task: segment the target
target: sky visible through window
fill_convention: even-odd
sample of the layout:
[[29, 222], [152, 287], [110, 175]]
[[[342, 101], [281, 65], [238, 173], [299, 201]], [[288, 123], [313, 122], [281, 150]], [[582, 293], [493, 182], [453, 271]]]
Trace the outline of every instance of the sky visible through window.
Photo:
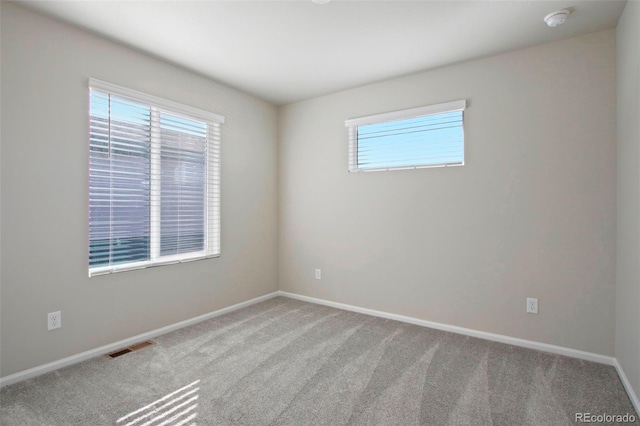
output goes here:
[[[96, 91], [92, 91], [91, 100], [91, 108], [90, 113], [92, 117], [97, 117], [108, 119], [110, 115], [113, 122], [127, 123], [142, 126], [148, 126], [151, 116], [151, 108], [147, 105], [135, 102], [124, 98], [113, 96], [109, 98], [109, 94]], [[206, 137], [207, 133], [207, 125], [206, 123], [180, 117], [176, 115], [170, 115], [162, 112], [160, 127], [165, 130], [170, 130], [187, 134], [199, 137]]]
[[394, 168], [464, 163], [464, 143], [462, 110], [438, 114], [358, 126], [357, 132], [358, 150], [358, 168], [365, 169]]

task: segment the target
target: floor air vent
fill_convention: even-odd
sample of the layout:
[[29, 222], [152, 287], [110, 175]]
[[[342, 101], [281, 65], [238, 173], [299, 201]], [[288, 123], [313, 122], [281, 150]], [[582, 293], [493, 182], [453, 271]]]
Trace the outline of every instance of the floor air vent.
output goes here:
[[114, 352], [107, 355], [110, 358], [116, 358], [131, 352], [136, 351], [141, 349], [155, 344], [155, 342], [154, 341], [148, 340], [131, 346]]

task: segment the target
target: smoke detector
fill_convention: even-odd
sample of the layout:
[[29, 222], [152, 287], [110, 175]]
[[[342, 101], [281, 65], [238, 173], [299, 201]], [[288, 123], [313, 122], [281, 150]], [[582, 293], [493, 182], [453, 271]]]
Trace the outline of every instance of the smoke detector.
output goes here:
[[544, 17], [544, 22], [550, 27], [556, 27], [564, 23], [570, 14], [570, 10], [560, 10], [553, 12], [549, 14]]

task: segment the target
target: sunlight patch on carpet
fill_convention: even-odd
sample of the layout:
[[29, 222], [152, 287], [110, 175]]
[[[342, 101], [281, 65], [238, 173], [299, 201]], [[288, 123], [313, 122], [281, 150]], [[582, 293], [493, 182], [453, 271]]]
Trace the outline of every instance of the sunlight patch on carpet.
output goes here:
[[118, 419], [116, 423], [121, 426], [180, 426], [193, 425], [192, 421], [197, 417], [197, 405], [199, 387], [197, 386], [200, 380], [197, 380], [192, 383], [166, 395], [161, 398]]

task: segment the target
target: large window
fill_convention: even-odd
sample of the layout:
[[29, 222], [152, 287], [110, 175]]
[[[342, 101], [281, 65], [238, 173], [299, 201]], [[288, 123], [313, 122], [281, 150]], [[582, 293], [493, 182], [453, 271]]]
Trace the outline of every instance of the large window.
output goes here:
[[462, 100], [447, 103], [380, 114], [345, 121], [349, 134], [349, 172], [399, 169], [452, 166], [464, 164], [464, 143], [463, 112], [466, 106], [466, 100]]
[[223, 116], [199, 110], [92, 79], [90, 83], [89, 160], [89, 276], [218, 256], [220, 252], [220, 125], [225, 122]]

